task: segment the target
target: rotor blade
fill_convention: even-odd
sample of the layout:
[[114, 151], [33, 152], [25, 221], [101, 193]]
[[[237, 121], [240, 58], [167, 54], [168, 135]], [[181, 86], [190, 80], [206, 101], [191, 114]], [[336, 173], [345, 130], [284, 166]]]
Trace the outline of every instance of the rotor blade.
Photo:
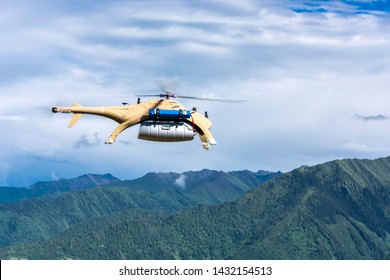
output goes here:
[[199, 100], [212, 101], [219, 102], [236, 103], [245, 102], [248, 100], [240, 100], [228, 99], [224, 99], [206, 98], [198, 97], [184, 96], [178, 95], [175, 97], [179, 98], [194, 99]]
[[146, 94], [144, 95], [134, 95], [137, 97], [160, 97], [160, 94]]

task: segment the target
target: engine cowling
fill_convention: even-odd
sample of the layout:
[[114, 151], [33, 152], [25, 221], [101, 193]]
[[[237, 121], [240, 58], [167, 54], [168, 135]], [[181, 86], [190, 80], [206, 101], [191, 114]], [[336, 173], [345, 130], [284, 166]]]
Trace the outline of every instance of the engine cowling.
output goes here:
[[145, 121], [140, 124], [139, 134], [138, 138], [144, 140], [164, 142], [169, 142], [190, 141], [194, 139], [195, 133], [191, 125], [183, 122], [157, 121]]

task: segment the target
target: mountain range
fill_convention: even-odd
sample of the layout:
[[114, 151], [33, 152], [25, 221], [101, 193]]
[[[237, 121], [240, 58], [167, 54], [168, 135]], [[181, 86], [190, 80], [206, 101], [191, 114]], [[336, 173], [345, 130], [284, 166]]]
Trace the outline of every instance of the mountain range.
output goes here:
[[[0, 209], [1, 240], [0, 258], [57, 259], [378, 259], [390, 259], [390, 157], [373, 160], [357, 159], [336, 160], [310, 167], [303, 166], [285, 174], [263, 172], [253, 173], [245, 171], [227, 173], [207, 170], [182, 174], [168, 173], [161, 174], [150, 173], [139, 179], [128, 182], [123, 181], [85, 190], [45, 196], [24, 201], [4, 203]], [[225, 192], [239, 189], [243, 192], [235, 197]], [[3, 242], [3, 237], [17, 233], [18, 239], [9, 238]], [[38, 230], [42, 232], [41, 236], [25, 238]], [[143, 180], [154, 183], [143, 188], [141, 184]], [[56, 209], [55, 213], [38, 209]], [[256, 187], [243, 188], [255, 182]], [[58, 228], [47, 228], [58, 222]]]
[[0, 203], [22, 200], [41, 196], [46, 194], [75, 191], [86, 189], [101, 185], [105, 185], [111, 183], [121, 181], [115, 177], [110, 174], [101, 175], [95, 174], [87, 174], [71, 179], [65, 179], [53, 181], [45, 182], [38, 182], [32, 185], [27, 188], [23, 187], [18, 188], [16, 187], [0, 187]]
[[[280, 172], [273, 173], [264, 171], [254, 172], [246, 171], [230, 172], [214, 171], [205, 169], [201, 171], [192, 171], [181, 174], [173, 173], [149, 173], [139, 179], [122, 181], [110, 174], [100, 175], [87, 174], [73, 179], [36, 183], [22, 191], [28, 194], [23, 197], [12, 196], [12, 200], [0, 204], [0, 248], [25, 243], [29, 243], [54, 237], [80, 223], [96, 218], [131, 209], [143, 209], [169, 212], [176, 211], [199, 204], [212, 205], [236, 199], [242, 194], [271, 178], [281, 176]], [[3, 188], [3, 192], [12, 193], [17, 188]]]

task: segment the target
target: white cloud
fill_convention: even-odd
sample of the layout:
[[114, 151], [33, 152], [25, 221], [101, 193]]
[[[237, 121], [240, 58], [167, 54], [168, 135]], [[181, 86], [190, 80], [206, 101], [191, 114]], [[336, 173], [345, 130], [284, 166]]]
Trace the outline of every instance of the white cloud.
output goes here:
[[54, 171], [51, 173], [52, 181], [58, 181], [59, 179], [59, 178], [55, 172]]
[[16, 116], [12, 115], [4, 116], [5, 115], [1, 116], [0, 114], [0, 121], [8, 121], [15, 122], [24, 121], [27, 119], [21, 116]]
[[[24, 176], [23, 183], [52, 178], [46, 170], [60, 170], [63, 178], [90, 172], [111, 172], [124, 179], [151, 171], [183, 171], [207, 168], [222, 170], [245, 169], [288, 170], [303, 164], [313, 164], [342, 156], [373, 157], [388, 151], [390, 136], [386, 122], [362, 121], [355, 116], [388, 116], [390, 104], [387, 90], [390, 86], [390, 33], [387, 12], [356, 13], [356, 7], [339, 1], [321, 2], [321, 7], [329, 12], [295, 12], [289, 8], [311, 8], [306, 4], [295, 1], [219, 1], [212, 4], [206, 2], [155, 1], [150, 4], [140, 1], [102, 1], [77, 5], [52, 5], [50, 1], [41, 0], [36, 10], [27, 1], [17, 6], [5, 6], [6, 14], [0, 20], [0, 29], [6, 36], [0, 37], [0, 93], [2, 100], [0, 121], [3, 131], [13, 131], [3, 135], [0, 141], [0, 156], [9, 163], [2, 181], [12, 183]], [[53, 115], [50, 111], [51, 106], [78, 103], [88, 106], [112, 105], [136, 101], [134, 94], [160, 93], [154, 82], [160, 79], [181, 81], [181, 86], [177, 90], [177, 94], [221, 98], [248, 99], [248, 103], [228, 104], [189, 100], [181, 100], [189, 108], [196, 106], [200, 112], [208, 111], [213, 124], [212, 131], [219, 144], [207, 152], [203, 151], [199, 139], [186, 143], [154, 143], [137, 140], [137, 127], [126, 130], [114, 145], [97, 145], [108, 137], [117, 124], [109, 120], [93, 116], [85, 116], [71, 129], [66, 128], [71, 116], [64, 114]], [[35, 172], [21, 175], [27, 164], [34, 166]], [[77, 143], [94, 146], [88, 149], [76, 149]], [[168, 156], [174, 159], [169, 166], [163, 164]]]
[[175, 184], [181, 188], [184, 189], [186, 188], [186, 176], [185, 174], [181, 174], [175, 181]]
[[204, 44], [193, 42], [188, 42], [181, 44], [181, 46], [180, 46], [182, 50], [190, 52], [208, 54], [206, 55], [222, 56], [227, 54], [230, 52], [228, 48], [222, 46], [214, 45]]
[[341, 148], [350, 151], [362, 153], [366, 153], [379, 152], [379, 154], [385, 153], [389, 153], [390, 151], [390, 147], [386, 146], [382, 147], [378, 146], [370, 146], [366, 144], [362, 143], [345, 143], [341, 145]]

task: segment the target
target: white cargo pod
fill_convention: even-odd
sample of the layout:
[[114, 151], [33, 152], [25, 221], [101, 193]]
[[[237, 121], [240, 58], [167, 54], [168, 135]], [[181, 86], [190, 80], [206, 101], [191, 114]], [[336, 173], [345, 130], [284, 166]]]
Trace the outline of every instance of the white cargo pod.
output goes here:
[[139, 134], [138, 138], [144, 140], [157, 141], [164, 142], [168, 142], [189, 141], [194, 139], [195, 134], [193, 129], [191, 125], [183, 122], [178, 122], [156, 121], [145, 121], [140, 124]]

